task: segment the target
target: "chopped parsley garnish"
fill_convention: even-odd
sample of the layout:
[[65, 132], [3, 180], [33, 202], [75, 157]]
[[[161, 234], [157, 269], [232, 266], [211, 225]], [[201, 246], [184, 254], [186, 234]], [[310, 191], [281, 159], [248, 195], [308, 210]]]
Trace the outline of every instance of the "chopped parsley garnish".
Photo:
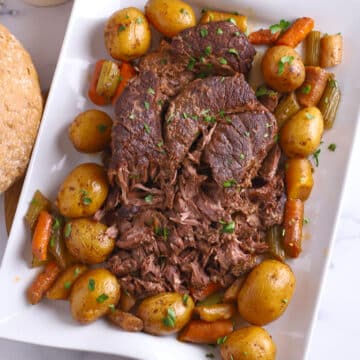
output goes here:
[[160, 98], [157, 102], [158, 105], [161, 106], [163, 105], [164, 101], [161, 99]]
[[99, 124], [97, 127], [97, 128], [100, 133], [104, 133], [108, 127], [107, 125], [103, 124]]
[[319, 157], [321, 150], [320, 148], [316, 150], [312, 155], [314, 159], [316, 167], [320, 166], [319, 165]]
[[207, 56], [209, 56], [212, 52], [212, 47], [211, 46], [207, 46], [205, 49], [205, 51], [204, 51]]
[[149, 102], [147, 101], [145, 101], [144, 104], [145, 109], [148, 110], [149, 110], [150, 106]]
[[201, 30], [200, 28], [200, 34], [202, 38], [205, 38], [208, 34], [208, 30], [206, 28], [202, 28]]
[[162, 148], [164, 144], [164, 143], [165, 142], [161, 141], [157, 143], [157, 147], [160, 148]]
[[219, 116], [224, 117], [225, 115], [225, 111], [224, 110], [220, 110], [219, 112]]
[[149, 134], [151, 133], [151, 130], [148, 124], [144, 123], [144, 128], [146, 133]]
[[140, 18], [136, 18], [135, 22], [137, 23], [135, 24], [142, 24], [143, 23], [143, 19], [139, 17]]
[[104, 293], [102, 294], [101, 295], [97, 297], [96, 301], [99, 303], [101, 303], [105, 302], [108, 298], [109, 300], [109, 296]]
[[236, 55], [238, 55], [238, 51], [234, 48], [230, 48], [228, 51], [228, 53]]
[[274, 24], [269, 27], [271, 34], [274, 34], [280, 31], [281, 32], [285, 31], [290, 25], [290, 22], [283, 19], [282, 18], [278, 24]]
[[91, 292], [95, 290], [95, 280], [91, 278], [90, 278], [88, 282], [88, 288], [90, 292], [91, 290]]
[[148, 195], [144, 198], [145, 202], [151, 204], [153, 200], [153, 195], [150, 194]]
[[287, 62], [290, 66], [294, 60], [294, 56], [282, 56], [278, 63], [278, 75], [279, 75], [283, 74], [285, 66], [285, 65]]
[[225, 188], [229, 188], [237, 184], [236, 180], [232, 179], [228, 180], [223, 182], [223, 187]]
[[184, 294], [182, 298], [183, 303], [186, 307], [187, 306], [188, 298], [189, 300], [189, 295], [188, 294]]
[[214, 123], [216, 122], [216, 118], [213, 116], [207, 115], [204, 117], [204, 121], [208, 123]]
[[227, 336], [223, 336], [225, 337], [219, 337], [217, 340], [217, 344], [220, 345], [225, 343], [227, 339]]
[[232, 121], [230, 117], [228, 115], [225, 119], [227, 123], [232, 123]]
[[193, 70], [196, 63], [196, 59], [192, 57], [189, 60], [187, 67], [187, 69], [191, 71], [192, 70]]
[[339, 87], [338, 86], [338, 84], [336, 80], [332, 79], [330, 79], [329, 82], [330, 87], [335, 88]]
[[240, 159], [243, 160], [245, 159], [245, 156], [242, 152], [239, 156]]
[[227, 64], [227, 60], [224, 58], [222, 57], [218, 59], [220, 64], [225, 65]]
[[70, 289], [72, 284], [71, 281], [68, 281], [64, 283], [64, 288], [66, 289]]
[[329, 145], [328, 148], [330, 151], [334, 152], [336, 149], [336, 144], [333, 143]]
[[223, 224], [222, 231], [224, 233], [233, 233], [235, 229], [235, 223], [236, 222], [232, 221], [231, 222]]
[[195, 114], [191, 116], [192, 119], [196, 121], [199, 119], [198, 115]]
[[309, 84], [305, 85], [307, 86], [302, 87], [301, 92], [304, 94], [309, 94], [311, 90], [311, 85]]
[[187, 15], [188, 15], [188, 12], [183, 8], [181, 8], [180, 11], [180, 13]]
[[287, 304], [288, 303], [288, 299], [286, 298], [285, 298], [281, 300], [283, 302], [281, 303]]
[[136, 118], [134, 114], [133, 113], [129, 115], [129, 119], [132, 120], [134, 120]]
[[204, 109], [206, 110], [202, 110], [200, 114], [202, 116], [207, 115], [210, 111], [210, 109]]
[[163, 323], [166, 327], [174, 328], [176, 324], [176, 313], [174, 308], [173, 307], [169, 307], [167, 310], [167, 316], [162, 319]]
[[303, 224], [309, 224], [310, 222], [309, 218], [306, 218], [306, 216], [303, 220]]
[[51, 248], [54, 248], [55, 246], [55, 236], [51, 236], [49, 245], [50, 245]]
[[275, 134], [274, 138], [274, 142], [277, 143], [278, 143], [279, 139], [279, 134]]
[[112, 313], [113, 313], [117, 310], [116, 309], [114, 304], [110, 304], [109, 307]]
[[67, 239], [71, 234], [72, 229], [72, 225], [71, 223], [67, 223], [65, 226], [64, 230], [64, 234]]
[[222, 35], [223, 34], [223, 30], [220, 28], [218, 28], [216, 32], [218, 35]]
[[172, 114], [168, 117], [167, 122], [169, 124], [174, 120], [175, 116], [176, 115]]
[[240, 31], [237, 31], [235, 32], [234, 33], [235, 36], [240, 36], [241, 32], [240, 34]]
[[256, 97], [259, 97], [267, 95], [272, 96], [276, 95], [276, 92], [270, 89], [268, 89], [265, 85], [261, 85], [263, 86], [258, 87], [255, 93]]
[[153, 88], [149, 87], [147, 91], [147, 93], [151, 95], [155, 95], [155, 92]]
[[206, 356], [206, 358], [214, 359], [215, 357], [216, 356], [212, 353], [207, 353]]
[[311, 113], [307, 113], [305, 114], [306, 118], [310, 120], [314, 118], [314, 114], [313, 116]]
[[246, 137], [249, 137], [250, 135], [251, 134], [247, 131], [244, 133]]
[[236, 20], [234, 18], [230, 18], [226, 21], [233, 23], [235, 25], [237, 25]]
[[77, 266], [74, 271], [74, 275], [77, 277], [80, 273], [80, 270]]
[[126, 26], [122, 24], [118, 27], [118, 32], [122, 32], [122, 31], [126, 30]]
[[86, 204], [86, 206], [91, 204], [92, 203], [92, 199], [87, 195], [89, 195], [88, 191], [84, 190], [86, 189], [81, 189], [81, 201], [85, 206]]
[[60, 219], [58, 217], [54, 217], [54, 220], [52, 226], [52, 230], [56, 230], [60, 228]]

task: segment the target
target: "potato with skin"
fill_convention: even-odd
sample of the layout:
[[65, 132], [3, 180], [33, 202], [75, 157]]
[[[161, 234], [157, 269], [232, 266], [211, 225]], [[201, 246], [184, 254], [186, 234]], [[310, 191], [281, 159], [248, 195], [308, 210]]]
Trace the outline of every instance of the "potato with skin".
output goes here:
[[68, 132], [70, 139], [77, 151], [87, 153], [94, 153], [102, 151], [110, 144], [111, 136], [112, 120], [105, 112], [94, 109], [80, 113], [74, 120], [69, 127]]
[[59, 277], [53, 285], [46, 294], [46, 298], [53, 300], [67, 300], [70, 294], [71, 288], [76, 279], [88, 270], [87, 266], [80, 264], [75, 265], [71, 266], [64, 271]]
[[298, 157], [304, 158], [312, 154], [319, 147], [324, 129], [324, 124], [323, 117], [319, 109], [315, 107], [308, 107], [301, 110], [288, 120], [283, 126], [280, 131], [280, 146], [287, 156], [291, 158]]
[[276, 260], [265, 260], [253, 269], [245, 281], [238, 295], [238, 309], [240, 314], [245, 320], [251, 324], [261, 326], [267, 324], [281, 316], [286, 309], [293, 295], [295, 287], [295, 277], [290, 267], [286, 264]]
[[190, 5], [180, 0], [149, 0], [145, 7], [145, 13], [151, 24], [161, 33], [168, 37], [173, 37], [183, 30], [192, 27], [196, 25], [196, 19], [195, 14]]
[[305, 77], [305, 68], [300, 56], [293, 48], [286, 46], [273, 46], [266, 51], [263, 57], [261, 66], [264, 79], [267, 85], [280, 92], [290, 92], [300, 87], [304, 81]]
[[222, 360], [276, 360], [276, 346], [271, 337], [264, 328], [255, 326], [251, 326], [236, 330], [229, 335], [226, 340], [221, 346], [220, 351]]
[[194, 300], [189, 296], [183, 296], [177, 293], [169, 293], [163, 293], [144, 299], [138, 307], [137, 316], [143, 320], [144, 324], [144, 331], [151, 334], [158, 335], [167, 335], [175, 333], [181, 330], [191, 319], [192, 312], [194, 308]]
[[107, 226], [99, 222], [97, 222], [91, 219], [81, 218], [68, 221], [65, 226], [64, 233], [65, 243], [71, 255], [72, 255], [78, 260], [86, 264], [96, 264], [104, 262], [109, 254], [113, 251], [115, 244], [115, 239], [111, 238], [106, 232], [107, 230]]
[[92, 216], [103, 204], [107, 196], [109, 189], [109, 187], [106, 174], [103, 167], [94, 163], [86, 163], [78, 166], [70, 172], [63, 182], [59, 190], [57, 197], [57, 206], [61, 214], [66, 217], [73, 218]]
[[138, 9], [134, 7], [129, 7], [115, 12], [108, 20], [105, 26], [104, 33], [105, 44], [109, 53], [114, 59], [128, 61], [138, 58], [147, 52], [151, 44], [151, 33], [148, 21], [142, 12]]
[[71, 290], [70, 303], [71, 311], [73, 318], [83, 324], [86, 324], [94, 321], [110, 312], [112, 307], [116, 306], [119, 300], [121, 293], [120, 286], [115, 276], [107, 270], [102, 268], [90, 270], [76, 280]]

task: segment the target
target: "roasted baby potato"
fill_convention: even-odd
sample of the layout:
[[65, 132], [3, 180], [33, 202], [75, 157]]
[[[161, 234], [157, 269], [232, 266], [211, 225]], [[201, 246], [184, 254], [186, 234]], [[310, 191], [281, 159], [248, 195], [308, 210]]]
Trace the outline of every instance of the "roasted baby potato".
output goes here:
[[92, 322], [111, 311], [111, 307], [115, 307], [118, 302], [121, 294], [120, 286], [115, 276], [105, 269], [101, 268], [90, 270], [77, 279], [72, 287], [70, 295], [70, 302], [71, 312], [74, 319], [84, 324]]
[[112, 121], [109, 115], [102, 111], [93, 109], [80, 113], [71, 124], [68, 131], [70, 139], [78, 152], [90, 153], [94, 153], [102, 151], [110, 144]]
[[161, 33], [168, 37], [173, 37], [183, 30], [196, 25], [196, 19], [195, 14], [190, 5], [180, 0], [149, 0], [145, 7], [145, 13], [151, 24]]
[[105, 261], [107, 257], [112, 251], [115, 245], [115, 240], [106, 234], [107, 226], [101, 223], [85, 218], [81, 218], [79, 219], [75, 219], [67, 222], [64, 228], [64, 236], [66, 245], [69, 251], [75, 258], [83, 263], [90, 264], [97, 264]]
[[288, 157], [306, 157], [311, 154], [319, 147], [324, 128], [323, 116], [318, 108], [314, 107], [308, 107], [301, 110], [287, 121], [280, 130], [280, 146]]
[[54, 284], [47, 293], [46, 296], [48, 299], [55, 300], [64, 300], [68, 299], [73, 284], [77, 278], [87, 271], [87, 266], [81, 264], [77, 264], [69, 267], [61, 274]]
[[194, 304], [193, 299], [189, 296], [183, 296], [177, 293], [172, 293], [163, 293], [144, 299], [139, 306], [137, 313], [137, 316], [143, 320], [144, 324], [144, 331], [151, 334], [158, 335], [167, 335], [175, 333], [179, 331], [190, 321], [192, 312], [194, 308]]
[[293, 158], [287, 160], [286, 167], [285, 178], [288, 197], [292, 199], [299, 199], [303, 201], [307, 200], [311, 193], [313, 185], [312, 167], [311, 163], [308, 159], [302, 158]]
[[264, 328], [254, 326], [242, 328], [237, 330], [228, 335], [226, 341], [222, 344], [220, 349], [221, 355], [221, 359], [224, 360], [275, 360], [276, 356], [276, 347], [270, 336]]
[[253, 269], [245, 281], [238, 295], [238, 309], [241, 316], [248, 322], [255, 325], [264, 325], [278, 318], [286, 309], [293, 295], [295, 287], [295, 278], [293, 272], [287, 264], [276, 260], [265, 260]]
[[263, 57], [261, 66], [264, 79], [267, 85], [280, 92], [290, 92], [300, 87], [304, 81], [305, 77], [305, 68], [300, 56], [293, 48], [286, 46], [273, 46], [266, 51]]
[[128, 61], [135, 59], [145, 54], [149, 49], [151, 42], [151, 31], [147, 20], [143, 13], [138, 9], [134, 7], [129, 7], [116, 12], [109, 18], [105, 26], [104, 33], [105, 44], [109, 53], [114, 59]]
[[67, 176], [61, 186], [57, 196], [57, 205], [61, 214], [66, 217], [73, 218], [91, 216], [103, 205], [108, 193], [108, 184], [106, 174], [102, 166], [94, 163], [86, 163], [78, 166]]
[[195, 307], [194, 311], [198, 316], [199, 314], [200, 319], [208, 322], [212, 322], [220, 320], [227, 320], [232, 318], [236, 313], [236, 309], [234, 305], [229, 303], [220, 303], [222, 304], [217, 304], [206, 306], [207, 305], [197, 306]]

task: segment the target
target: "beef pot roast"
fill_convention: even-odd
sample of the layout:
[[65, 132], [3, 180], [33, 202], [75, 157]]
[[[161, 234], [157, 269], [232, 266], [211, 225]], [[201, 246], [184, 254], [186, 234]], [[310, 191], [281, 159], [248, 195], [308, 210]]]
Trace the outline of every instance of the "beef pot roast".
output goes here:
[[106, 264], [118, 278], [124, 288], [139, 299], [165, 291], [188, 292], [191, 288], [196, 299], [196, 291], [213, 281], [226, 288], [237, 276], [254, 268], [258, 254], [268, 251], [264, 239], [267, 228], [282, 222], [284, 202], [284, 185], [280, 159], [281, 153], [275, 142], [277, 127], [275, 118], [256, 98], [244, 77], [250, 69], [255, 52], [245, 37], [232, 22], [218, 22], [198, 26], [184, 31], [169, 42], [162, 42], [158, 51], [147, 55], [139, 61], [139, 75], [131, 81], [116, 104], [116, 117], [112, 133], [112, 153], [107, 165], [112, 188], [105, 208], [100, 215], [117, 231], [117, 248]]

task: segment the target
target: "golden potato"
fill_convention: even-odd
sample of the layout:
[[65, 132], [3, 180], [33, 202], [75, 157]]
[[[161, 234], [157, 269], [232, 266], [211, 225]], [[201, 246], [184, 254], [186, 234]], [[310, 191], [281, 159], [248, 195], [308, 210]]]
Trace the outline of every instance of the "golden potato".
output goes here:
[[75, 219], [67, 222], [64, 229], [65, 234], [64, 235], [66, 245], [69, 251], [75, 258], [83, 263], [90, 264], [97, 264], [105, 261], [107, 257], [112, 251], [115, 245], [115, 240], [106, 234], [107, 226], [101, 223], [92, 220], [90, 219], [83, 218], [79, 219]]
[[308, 159], [304, 158], [293, 158], [287, 160], [286, 165], [285, 179], [288, 198], [293, 199], [299, 199], [303, 201], [307, 200], [311, 193], [313, 185], [312, 167], [311, 163]]
[[311, 154], [319, 147], [324, 128], [324, 124], [323, 117], [319, 109], [315, 107], [309, 107], [301, 110], [288, 120], [283, 126], [280, 131], [280, 146], [288, 157], [306, 157]]
[[147, 20], [143, 13], [138, 9], [134, 7], [129, 7], [116, 12], [109, 18], [105, 26], [104, 33], [105, 45], [110, 55], [117, 60], [129, 61], [137, 58], [145, 54], [148, 50], [151, 44], [151, 31]]
[[90, 153], [94, 153], [102, 151], [110, 144], [111, 135], [112, 121], [109, 115], [102, 111], [96, 110], [88, 110], [78, 115], [71, 124], [68, 131], [70, 139], [75, 147], [79, 152]]
[[115, 276], [105, 269], [101, 268], [90, 270], [80, 277], [76, 281], [72, 287], [70, 295], [70, 305], [73, 318], [83, 324], [89, 323], [108, 313], [112, 307], [116, 306], [119, 300], [121, 293], [120, 286]]
[[276, 347], [270, 336], [265, 329], [255, 326], [248, 327], [242, 328], [231, 333], [226, 340], [221, 346], [220, 351], [222, 360], [276, 360]]
[[266, 260], [254, 268], [245, 281], [238, 295], [238, 309], [241, 316], [250, 323], [256, 325], [264, 325], [278, 318], [286, 309], [293, 295], [295, 287], [295, 278], [293, 273], [288, 265], [276, 260]]
[[59, 190], [57, 197], [57, 205], [61, 214], [66, 217], [73, 218], [89, 216], [93, 215], [103, 204], [107, 196], [109, 185], [108, 187], [107, 177], [103, 167], [94, 163], [86, 163], [78, 166], [66, 177]]
[[191, 319], [191, 315], [194, 308], [194, 304], [193, 299], [189, 296], [183, 296], [177, 293], [163, 293], [147, 298], [140, 303], [137, 313], [137, 316], [143, 320], [144, 324], [144, 331], [156, 335], [166, 335], [175, 333], [181, 330]]
[[196, 18], [193, 10], [190, 5], [180, 0], [149, 0], [145, 7], [145, 13], [151, 24], [161, 33], [168, 37], [172, 37], [176, 35], [184, 29], [192, 27], [196, 25]]
[[305, 77], [305, 68], [300, 56], [293, 48], [286, 46], [273, 46], [266, 51], [263, 57], [261, 66], [264, 79], [267, 85], [280, 92], [290, 92], [300, 87], [304, 81]]
[[81, 264], [77, 264], [69, 267], [61, 274], [53, 285], [49, 290], [46, 295], [47, 298], [53, 300], [65, 300], [69, 297], [72, 285], [78, 277], [87, 271], [87, 266]]

